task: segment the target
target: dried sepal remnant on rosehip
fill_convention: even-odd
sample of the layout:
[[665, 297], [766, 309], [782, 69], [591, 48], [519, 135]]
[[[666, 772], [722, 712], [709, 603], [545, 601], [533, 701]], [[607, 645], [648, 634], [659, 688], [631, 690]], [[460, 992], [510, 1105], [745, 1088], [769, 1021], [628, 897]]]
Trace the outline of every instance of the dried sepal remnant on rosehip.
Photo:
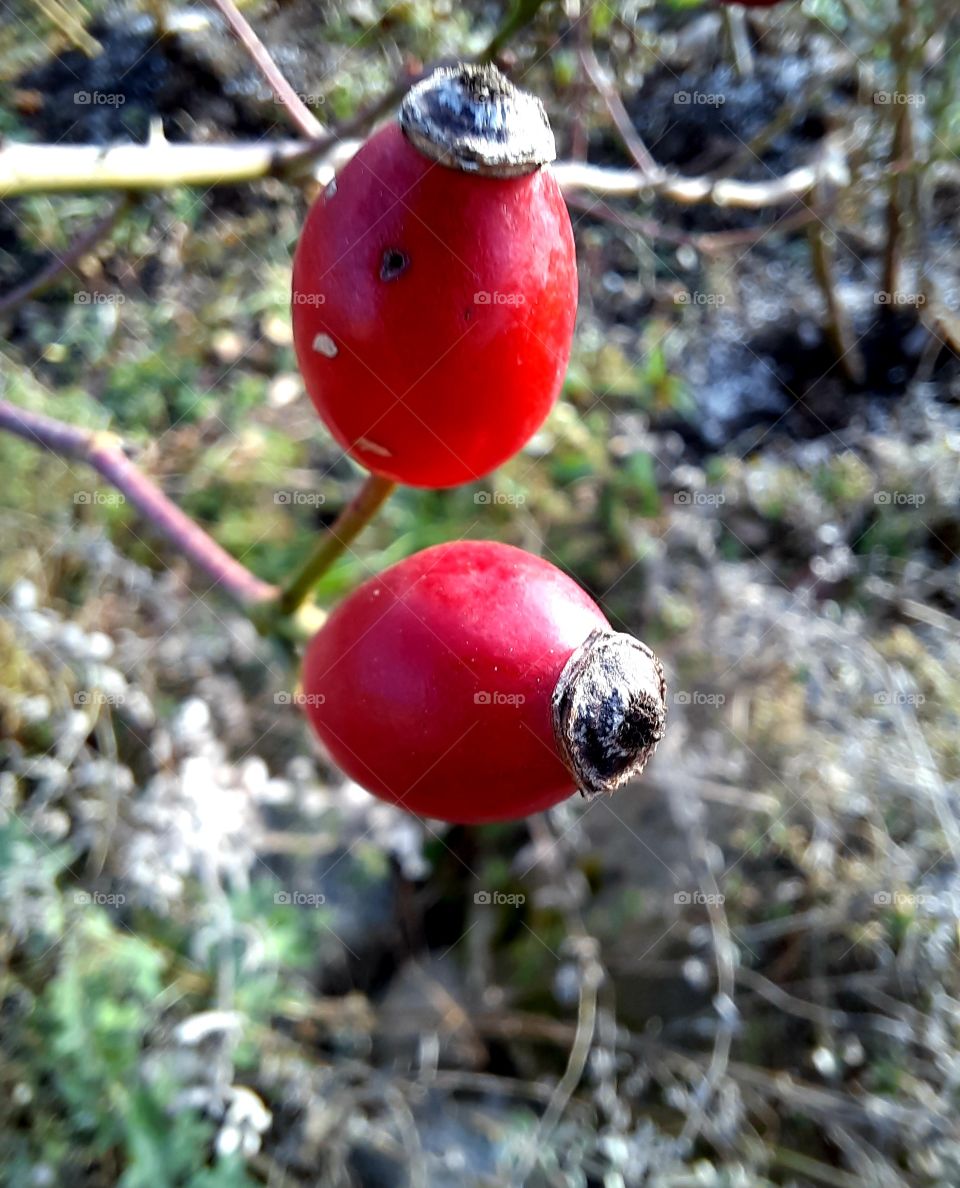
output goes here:
[[336, 440], [364, 467], [387, 478], [422, 487], [449, 487], [482, 477], [521, 449], [543, 423], [561, 387], [569, 356], [576, 313], [577, 279], [572, 226], [550, 164], [556, 148], [540, 101], [518, 90], [493, 67], [460, 66], [440, 69], [412, 89], [401, 108], [400, 119], [372, 135], [310, 209], [296, 252], [293, 274], [293, 330], [298, 361], [309, 396]]
[[546, 561], [511, 546], [483, 541], [447, 543], [418, 553], [365, 583], [336, 608], [307, 648], [303, 674], [306, 714], [333, 758], [350, 777], [374, 793], [419, 814], [455, 822], [475, 823], [518, 818], [551, 806], [581, 787], [585, 792], [611, 791], [642, 770], [664, 733], [665, 699], [662, 667], [649, 648], [629, 636], [612, 631], [599, 607], [575, 582]]
[[553, 133], [543, 106], [536, 97], [513, 86], [494, 65], [461, 64], [453, 67], [441, 67], [409, 91], [400, 109], [400, 125], [410, 141], [426, 155], [450, 167], [491, 176], [506, 177], [521, 175], [555, 160], [556, 150]]
[[666, 710], [666, 686], [661, 662], [647, 645], [629, 635], [608, 631], [594, 631], [572, 655], [560, 675], [552, 698], [554, 731], [560, 753], [585, 795], [614, 791], [643, 770], [664, 733]]

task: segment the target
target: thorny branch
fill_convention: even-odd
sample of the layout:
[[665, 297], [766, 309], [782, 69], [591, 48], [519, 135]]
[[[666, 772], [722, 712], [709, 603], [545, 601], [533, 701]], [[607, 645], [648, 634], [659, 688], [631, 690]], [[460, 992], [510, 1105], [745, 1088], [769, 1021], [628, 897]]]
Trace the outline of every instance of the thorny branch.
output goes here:
[[[296, 141], [266, 144], [190, 144], [118, 145], [105, 150], [99, 146], [8, 144], [0, 150], [0, 199], [28, 194], [104, 190], [159, 190], [191, 185], [212, 187], [273, 177], [293, 178], [311, 169], [318, 182], [326, 182], [361, 147], [358, 140], [342, 140], [332, 146], [324, 136], [322, 152]], [[661, 173], [652, 176], [637, 169], [619, 169], [572, 161], [555, 162], [552, 168], [565, 195], [591, 193], [601, 197], [634, 197], [647, 193], [660, 195], [682, 205], [712, 204], [720, 207], [757, 210], [782, 205], [807, 197], [822, 177], [843, 183], [847, 175], [842, 143], [831, 139], [815, 161], [770, 180], [758, 182], [724, 178], [690, 177]]]

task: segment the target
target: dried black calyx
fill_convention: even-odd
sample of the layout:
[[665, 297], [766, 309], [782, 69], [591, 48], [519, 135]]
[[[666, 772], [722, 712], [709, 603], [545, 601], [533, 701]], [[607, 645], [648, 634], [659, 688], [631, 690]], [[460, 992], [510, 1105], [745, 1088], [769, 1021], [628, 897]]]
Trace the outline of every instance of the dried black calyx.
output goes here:
[[390, 248], [383, 253], [380, 270], [380, 278], [385, 281], [391, 281], [403, 274], [409, 266], [410, 260], [406, 254], [398, 249]]
[[508, 177], [526, 174], [555, 159], [556, 146], [547, 116], [538, 98], [514, 86], [494, 65], [461, 64], [450, 67], [440, 67], [408, 92], [400, 108], [400, 125], [409, 140], [424, 154], [446, 166], [487, 176]]
[[644, 643], [626, 634], [595, 630], [570, 657], [559, 678], [552, 700], [554, 732], [560, 754], [585, 795], [614, 791], [643, 770], [664, 734], [666, 714], [666, 690], [662, 664]]

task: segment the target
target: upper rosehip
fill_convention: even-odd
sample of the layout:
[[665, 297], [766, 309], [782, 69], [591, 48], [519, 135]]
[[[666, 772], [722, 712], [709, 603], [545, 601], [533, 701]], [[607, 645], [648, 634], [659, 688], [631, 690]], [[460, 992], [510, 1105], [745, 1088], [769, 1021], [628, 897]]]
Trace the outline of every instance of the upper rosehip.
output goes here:
[[361, 464], [380, 475], [415, 486], [442, 487], [473, 481], [515, 454], [541, 425], [560, 390], [569, 355], [578, 298], [575, 253], [569, 217], [549, 163], [555, 155], [553, 137], [539, 101], [513, 87], [493, 66], [441, 68], [407, 94], [399, 120], [372, 135], [311, 208], [298, 246], [293, 269], [293, 332], [299, 364], [309, 395], [338, 442]]
[[613, 632], [598, 606], [575, 582], [544, 560], [508, 545], [484, 541], [446, 543], [415, 554], [362, 585], [336, 608], [307, 648], [303, 673], [306, 714], [339, 767], [371, 792], [423, 815], [460, 823], [514, 819], [546, 808], [581, 788], [588, 792], [611, 791], [642, 770], [664, 732], [665, 698], [662, 668], [650, 649], [630, 636]]

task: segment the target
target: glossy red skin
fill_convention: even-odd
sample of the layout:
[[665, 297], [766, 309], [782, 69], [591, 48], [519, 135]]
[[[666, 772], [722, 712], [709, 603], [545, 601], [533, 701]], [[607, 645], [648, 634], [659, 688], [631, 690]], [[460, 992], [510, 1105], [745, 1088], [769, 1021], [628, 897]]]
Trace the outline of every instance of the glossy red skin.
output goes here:
[[[369, 139], [311, 208], [296, 253], [293, 272], [293, 330], [299, 365], [314, 405], [338, 442], [364, 467], [386, 477], [420, 487], [446, 487], [478, 479], [516, 453], [542, 424], [560, 390], [569, 356], [577, 302], [576, 260], [571, 225], [557, 182], [548, 167], [511, 180], [479, 177], [432, 162], [409, 143], [397, 124], [390, 124]], [[385, 251], [404, 252], [410, 263], [401, 275], [386, 281], [380, 275]], [[339, 353], [331, 359], [313, 348], [318, 334], [330, 335]], [[477, 293], [500, 294], [509, 302], [477, 304]]]
[[[557, 754], [551, 723], [550, 697], [566, 660], [594, 629], [609, 629], [600, 608], [575, 582], [547, 562], [516, 548], [491, 541], [446, 543], [415, 554], [365, 583], [336, 608], [307, 649], [303, 670], [306, 715], [333, 758], [347, 775], [376, 795], [423, 816], [464, 823], [510, 820], [547, 808], [574, 792], [574, 781]], [[490, 704], [476, 704], [476, 694], [490, 694]], [[496, 699], [520, 696], [523, 703], [509, 704]]]

